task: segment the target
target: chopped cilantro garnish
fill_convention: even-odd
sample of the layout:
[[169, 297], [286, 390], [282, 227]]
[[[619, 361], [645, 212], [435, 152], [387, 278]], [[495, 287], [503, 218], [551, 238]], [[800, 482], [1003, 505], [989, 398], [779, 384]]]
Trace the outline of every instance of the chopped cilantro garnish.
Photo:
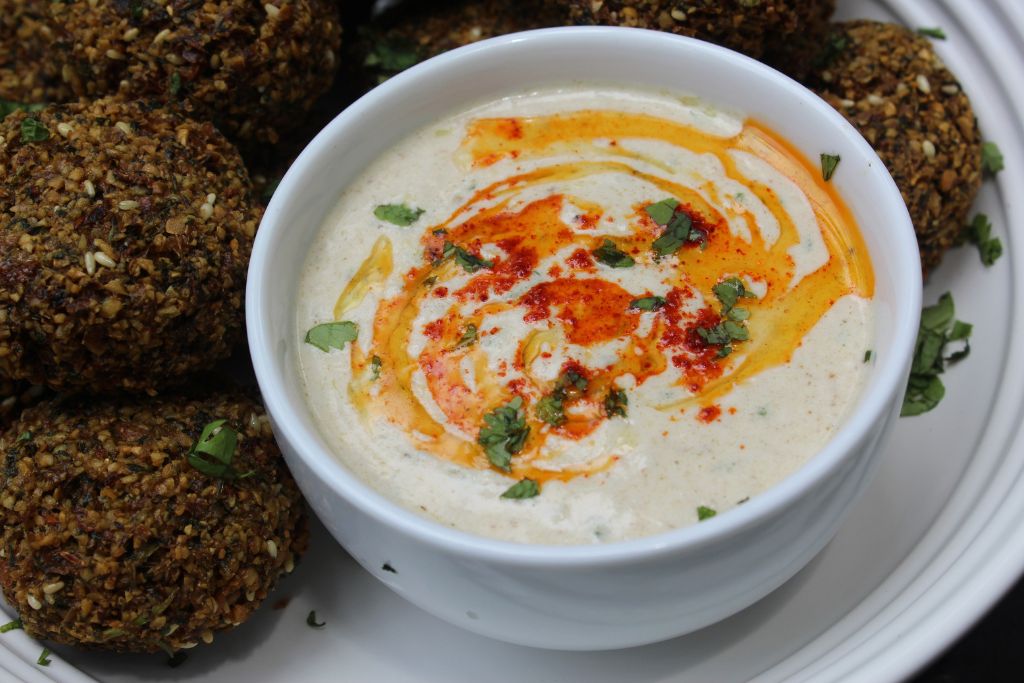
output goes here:
[[570, 368], [562, 372], [556, 381], [553, 392], [541, 398], [535, 405], [535, 415], [541, 420], [555, 427], [561, 426], [566, 420], [564, 412], [564, 400], [576, 396], [585, 391], [589, 385], [589, 381], [576, 371]]
[[522, 409], [522, 397], [516, 396], [508, 403], [484, 415], [485, 426], [479, 431], [478, 442], [484, 449], [491, 464], [498, 469], [507, 472], [511, 472], [511, 457], [521, 451], [529, 434], [530, 428], [526, 423]]
[[921, 27], [916, 30], [919, 35], [941, 40], [945, 40], [947, 37], [943, 29], [936, 27]]
[[746, 289], [743, 281], [735, 277], [730, 277], [711, 287], [713, 292], [719, 300], [722, 308], [721, 312], [725, 319], [711, 327], [699, 327], [695, 329], [697, 333], [705, 343], [711, 346], [719, 346], [718, 357], [723, 358], [732, 353], [732, 342], [749, 340], [749, 332], [743, 322], [750, 316], [748, 309], [735, 306], [740, 298], [754, 298], [755, 295]]
[[563, 371], [557, 380], [555, 385], [556, 391], [576, 393], [573, 390], [581, 392], [586, 390], [589, 384], [588, 380], [576, 371], [570, 368]]
[[465, 249], [450, 242], [445, 241], [443, 248], [442, 259], [452, 258], [468, 273], [473, 273], [483, 268], [491, 268], [494, 266], [493, 262], [481, 258], [469, 252]]
[[634, 309], [646, 311], [655, 311], [665, 306], [666, 302], [665, 298], [660, 296], [649, 296], [632, 300], [629, 305], [629, 309]]
[[674, 199], [666, 199], [646, 207], [645, 210], [655, 223], [666, 226], [664, 232], [653, 242], [652, 247], [658, 256], [666, 256], [674, 253], [688, 242], [700, 243], [702, 248], [706, 245], [706, 234], [702, 231], [693, 228], [691, 216], [685, 211], [681, 209], [679, 203]]
[[873, 352], [871, 349], [867, 349], [864, 354], [863, 361], [864, 363], [868, 363], [872, 360], [873, 356]]
[[0, 634], [8, 632], [14, 630], [23, 629], [23, 621], [19, 618], [0, 626]]
[[30, 430], [23, 432], [17, 437], [16, 442], [28, 441], [32, 438], [32, 434]]
[[364, 61], [364, 66], [377, 67], [385, 71], [396, 73], [409, 68], [419, 62], [419, 56], [414, 48], [390, 43], [382, 40], [375, 43], [371, 48]]
[[371, 381], [375, 381], [379, 379], [382, 366], [382, 359], [377, 355], [373, 355], [370, 362], [371, 378], [370, 376]]
[[985, 214], [978, 213], [973, 219], [967, 230], [967, 237], [969, 241], [977, 246], [982, 263], [986, 266], [991, 266], [1003, 254], [1003, 247], [1001, 241], [998, 237], [991, 237], [992, 225]]
[[20, 127], [21, 141], [25, 143], [44, 141], [50, 137], [50, 132], [37, 118], [29, 117], [23, 120]]
[[605, 239], [601, 247], [595, 249], [592, 253], [599, 262], [614, 268], [625, 268], [633, 266], [635, 262], [633, 258], [624, 252], [620, 250], [612, 240]]
[[49, 649], [44, 647], [37, 660], [37, 664], [41, 666], [48, 666], [52, 663], [48, 656], [52, 653]]
[[824, 47], [815, 62], [815, 68], [823, 68], [832, 64], [847, 48], [849, 44], [849, 39], [843, 33], [837, 32], [830, 35], [826, 41]]
[[615, 416], [626, 417], [627, 415], [628, 398], [624, 390], [618, 389], [611, 389], [605, 398], [603, 403], [606, 415], [610, 418]]
[[543, 397], [537, 401], [534, 410], [537, 418], [555, 427], [561, 426], [565, 423], [566, 419], [564, 411], [563, 399], [556, 394], [551, 394]]
[[336, 322], [323, 323], [312, 328], [308, 331], [304, 341], [327, 353], [332, 348], [342, 350], [345, 344], [356, 340], [358, 335], [358, 326], [352, 321], [338, 321]]
[[981, 151], [982, 157], [982, 167], [983, 171], [990, 174], [994, 174], [1004, 169], [1004, 161], [1003, 156], [997, 144], [991, 141], [983, 142]]
[[478, 338], [478, 334], [476, 325], [471, 323], [467, 327], [454, 348], [458, 349], [470, 346], [476, 342]]
[[242, 479], [255, 475], [253, 471], [240, 474], [232, 465], [238, 440], [238, 433], [226, 425], [226, 420], [220, 419], [209, 423], [204, 427], [197, 441], [191, 448], [187, 456], [189, 464], [195, 469], [209, 476], [222, 479]]
[[0, 99], [0, 119], [2, 119], [12, 112], [21, 110], [29, 112], [34, 112], [42, 109], [47, 105], [40, 103], [23, 103]]
[[312, 628], [318, 629], [323, 628], [326, 624], [326, 622], [318, 622], [316, 618], [316, 614], [315, 610], [311, 610], [308, 615], [306, 619], [306, 624]]
[[699, 506], [697, 509], [698, 521], [704, 521], [713, 517], [717, 515], [717, 511], [709, 507], [703, 506]]
[[[954, 320], [955, 310], [952, 296], [947, 292], [941, 296], [935, 305], [923, 308], [908, 385], [900, 416], [914, 416], [930, 411], [941, 401], [945, 394], [945, 388], [939, 376], [944, 372], [946, 365], [960, 361], [971, 352], [968, 339], [972, 331], [972, 325]], [[964, 342], [963, 348], [944, 356], [947, 345], [952, 342]]]
[[826, 182], [830, 181], [841, 159], [840, 155], [835, 155], [824, 153], [820, 154], [822, 177]]
[[645, 211], [656, 224], [663, 226], [668, 225], [680, 203], [676, 199], [668, 198], [645, 207]]
[[712, 291], [719, 300], [722, 306], [722, 310], [723, 314], [728, 314], [736, 304], [740, 298], [755, 298], [754, 294], [746, 289], [745, 285], [742, 280], [736, 277], [730, 277], [716, 284], [712, 287]]
[[501, 498], [512, 499], [529, 499], [537, 496], [540, 490], [537, 482], [529, 478], [524, 478], [510, 487], [503, 493], [501, 494]]
[[374, 211], [374, 215], [379, 219], [402, 227], [406, 227], [416, 222], [426, 210], [419, 208], [411, 208], [403, 204], [388, 204], [377, 206]]

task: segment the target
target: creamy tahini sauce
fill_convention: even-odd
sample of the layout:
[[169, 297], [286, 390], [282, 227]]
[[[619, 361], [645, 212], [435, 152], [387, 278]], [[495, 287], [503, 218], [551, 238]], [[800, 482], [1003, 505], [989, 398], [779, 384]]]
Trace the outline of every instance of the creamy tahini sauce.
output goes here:
[[[485, 104], [427, 127], [388, 151], [345, 191], [310, 251], [300, 288], [295, 333], [299, 339], [320, 322], [351, 320], [360, 326], [357, 342], [327, 353], [303, 343], [298, 355], [308, 400], [324, 436], [345, 465], [389, 499], [443, 524], [484, 536], [532, 543], [577, 544], [631, 539], [695, 523], [700, 505], [722, 512], [757, 494], [797, 469], [828, 440], [852, 408], [864, 382], [872, 332], [873, 276], [865, 247], [849, 214], [815, 167], [758, 124], [691, 99], [610, 87], [532, 93]], [[486, 414], [520, 396], [529, 435], [506, 473], [495, 468], [477, 441]], [[749, 340], [731, 342], [729, 356], [699, 334], [722, 322], [723, 306], [711, 288], [735, 277], [755, 296], [739, 300]], [[649, 217], [644, 207], [674, 197], [699, 231], [677, 252], [657, 259], [651, 245], [666, 230]], [[538, 404], [570, 370], [585, 378], [585, 388], [563, 392], [564, 424], [553, 426], [539, 418]], [[400, 203], [425, 212], [405, 228], [375, 218], [375, 207]], [[592, 254], [608, 239], [636, 261], [631, 268], [611, 268]], [[528, 500], [507, 500], [500, 495], [523, 477], [539, 482], [540, 494]], [[444, 251], [446, 242], [492, 264], [470, 273]], [[610, 392], [625, 392], [626, 417], [608, 413], [605, 402]], [[629, 307], [632, 300], [660, 296], [665, 306], [650, 312]], [[471, 324], [478, 330], [475, 343], [458, 344]]]

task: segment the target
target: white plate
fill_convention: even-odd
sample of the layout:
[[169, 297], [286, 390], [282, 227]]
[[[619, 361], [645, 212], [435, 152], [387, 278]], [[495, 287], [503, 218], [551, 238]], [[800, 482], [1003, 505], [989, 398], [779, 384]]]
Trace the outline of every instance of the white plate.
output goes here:
[[[166, 668], [162, 656], [117, 656], [60, 649], [47, 669], [34, 664], [42, 646], [18, 631], [0, 636], [0, 679], [129, 682], [146, 680], [233, 681], [383, 681], [387, 682], [530, 681], [766, 681], [900, 680], [926, 664], [977, 620], [1012, 584], [1024, 568], [1024, 435], [1020, 432], [1024, 402], [1024, 353], [1009, 354], [1011, 340], [1024, 339], [1022, 310], [1024, 242], [1008, 235], [1009, 226], [1022, 224], [1020, 189], [1024, 187], [1024, 81], [1018, 68], [1024, 58], [1024, 4], [1017, 0], [839, 0], [839, 18], [870, 17], [897, 21], [912, 27], [942, 26], [949, 38], [934, 44], [972, 98], [986, 138], [999, 142], [1007, 168], [984, 186], [977, 208], [989, 214], [1007, 251], [993, 268], [984, 269], [971, 246], [951, 253], [927, 286], [929, 304], [947, 289], [953, 292], [960, 318], [975, 324], [972, 356], [946, 374], [947, 397], [933, 413], [899, 421], [876, 480], [834, 540], [812, 564], [771, 596], [728, 621], [673, 641], [637, 649], [602, 653], [560, 653], [510, 646], [475, 636], [430, 617], [402, 600], [359, 568], [317, 524], [310, 554], [251, 621], [208, 647], [197, 647], [179, 669]], [[304, 621], [312, 608], [328, 626], [314, 631]], [[277, 611], [270, 605], [288, 596], [291, 602]]]

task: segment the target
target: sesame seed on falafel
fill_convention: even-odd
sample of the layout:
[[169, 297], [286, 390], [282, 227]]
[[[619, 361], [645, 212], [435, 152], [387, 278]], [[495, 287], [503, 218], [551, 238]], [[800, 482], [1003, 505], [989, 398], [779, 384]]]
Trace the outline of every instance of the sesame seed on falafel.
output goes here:
[[241, 335], [243, 290], [248, 259], [260, 213], [251, 196], [250, 182], [237, 151], [208, 123], [198, 123], [146, 104], [103, 101], [49, 106], [40, 112], [14, 112], [0, 123], [0, 328], [0, 377], [23, 380], [61, 390], [86, 390], [99, 393], [120, 389], [152, 392], [226, 356]]
[[925, 273], [937, 266], [945, 250], [959, 242], [981, 182], [981, 139], [971, 104], [956, 78], [936, 55], [928, 39], [898, 25], [869, 21], [852, 21], [835, 25], [819, 64], [807, 84], [848, 119], [872, 145], [899, 187], [915, 227]]
[[[245, 621], [305, 550], [308, 534], [303, 502], [276, 446], [261, 405], [239, 394], [220, 397], [92, 401], [50, 401], [28, 409], [0, 439], [5, 466], [0, 471], [0, 586], [6, 600], [15, 607], [29, 636], [105, 650], [148, 652], [186, 648]], [[236, 439], [230, 460], [233, 477], [213, 476], [196, 469], [189, 455], [207, 426], [223, 420], [218, 432], [206, 429], [208, 438]]]

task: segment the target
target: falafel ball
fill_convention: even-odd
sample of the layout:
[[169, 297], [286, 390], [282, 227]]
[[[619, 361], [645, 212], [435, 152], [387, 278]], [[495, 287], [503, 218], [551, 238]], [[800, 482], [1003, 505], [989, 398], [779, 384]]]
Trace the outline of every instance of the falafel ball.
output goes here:
[[453, 49], [488, 38], [525, 30], [563, 25], [568, 19], [566, 3], [547, 0], [524, 0], [514, 3], [503, 0], [450, 0], [439, 3], [405, 3], [391, 9], [361, 31], [357, 40], [353, 41], [344, 60], [346, 69], [364, 69], [364, 88], [372, 87], [419, 62]]
[[[277, 449], [262, 405], [239, 394], [199, 399], [176, 398], [144, 400], [50, 401], [28, 409], [0, 439], [5, 464], [0, 475], [0, 516], [2, 523], [0, 583], [5, 599], [16, 608], [29, 635], [62, 643], [116, 651], [173, 651], [212, 639], [214, 633], [243, 623], [306, 549], [308, 533], [304, 502]], [[204, 435], [204, 426], [226, 421], [205, 443], [220, 451], [236, 434], [237, 446], [229, 449], [230, 467], [218, 477], [195, 468], [190, 451]], [[206, 463], [216, 463], [214, 456], [198, 453]]]
[[0, 122], [0, 337], [0, 377], [25, 380], [60, 390], [86, 389], [97, 394], [118, 389], [148, 392], [181, 381], [182, 376], [227, 356], [241, 335], [243, 294], [248, 259], [261, 211], [253, 201], [248, 175], [236, 150], [208, 123], [198, 123], [146, 104], [101, 100], [96, 102], [53, 105], [39, 112], [14, 112]]
[[65, 62], [70, 86], [77, 95], [94, 97], [117, 92], [129, 99], [147, 98], [180, 105], [191, 118], [213, 121], [228, 138], [245, 147], [277, 142], [282, 132], [300, 124], [316, 98], [330, 87], [334, 76], [341, 33], [336, 4], [331, 0], [182, 0], [96, 3], [74, 0], [52, 5], [53, 22], [58, 33], [57, 52]]
[[66, 101], [71, 99], [70, 88], [62, 81], [59, 62], [53, 58], [52, 49], [54, 33], [47, 20], [48, 0], [0, 0], [0, 100], [29, 104]]
[[566, 0], [572, 21], [577, 24], [637, 27], [664, 31], [708, 41], [743, 53], [772, 66], [795, 78], [800, 78], [809, 71], [828, 31], [828, 24], [835, 7], [835, 0], [695, 0], [683, 3], [673, 0], [606, 0], [600, 3], [589, 0]]
[[883, 161], [898, 186], [913, 220], [925, 273], [937, 266], [945, 250], [961, 241], [967, 216], [981, 183], [981, 138], [971, 104], [956, 78], [934, 52], [929, 40], [902, 26], [871, 21], [854, 21], [836, 24], [820, 64], [807, 84], [841, 113], [860, 131]]

